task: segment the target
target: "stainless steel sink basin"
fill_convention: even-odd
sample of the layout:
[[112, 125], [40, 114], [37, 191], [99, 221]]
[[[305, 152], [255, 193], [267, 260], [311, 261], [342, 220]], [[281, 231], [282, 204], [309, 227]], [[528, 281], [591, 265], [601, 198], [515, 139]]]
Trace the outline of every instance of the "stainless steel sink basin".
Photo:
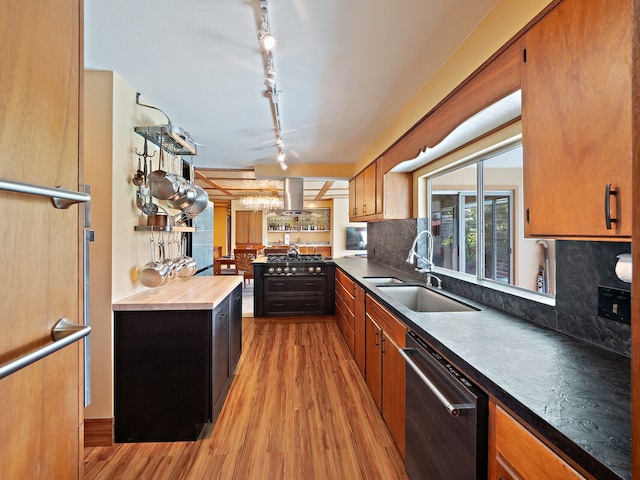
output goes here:
[[476, 311], [477, 309], [445, 296], [441, 294], [422, 286], [416, 285], [401, 285], [397, 286], [387, 285], [383, 285], [378, 287], [384, 293], [413, 311], [420, 312], [451, 312]]
[[376, 285], [391, 284], [400, 284], [405, 283], [404, 281], [399, 279], [395, 277], [388, 277], [384, 276], [386, 277], [363, 277], [365, 281], [369, 283], [376, 284]]

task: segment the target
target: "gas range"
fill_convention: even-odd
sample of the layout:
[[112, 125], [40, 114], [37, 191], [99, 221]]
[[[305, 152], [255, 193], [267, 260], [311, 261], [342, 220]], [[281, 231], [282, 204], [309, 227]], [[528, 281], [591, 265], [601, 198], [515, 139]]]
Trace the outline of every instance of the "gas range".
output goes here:
[[295, 263], [306, 262], [322, 262], [323, 258], [321, 254], [298, 254], [296, 255], [282, 254], [276, 253], [278, 254], [267, 254], [267, 262], [270, 263], [297, 262]]
[[263, 274], [266, 276], [283, 275], [287, 276], [296, 275], [324, 275], [326, 272], [326, 267], [321, 254], [301, 254], [297, 255], [279, 254], [268, 254], [267, 257], [266, 267]]

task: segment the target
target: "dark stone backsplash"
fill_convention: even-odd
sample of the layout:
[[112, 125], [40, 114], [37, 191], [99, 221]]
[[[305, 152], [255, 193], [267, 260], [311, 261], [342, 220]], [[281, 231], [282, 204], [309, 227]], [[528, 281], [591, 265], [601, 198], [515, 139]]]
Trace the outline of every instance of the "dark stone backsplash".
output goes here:
[[[583, 340], [611, 351], [630, 357], [630, 326], [597, 316], [597, 289], [599, 285], [630, 290], [630, 284], [619, 280], [614, 272], [618, 254], [631, 252], [631, 243], [557, 240], [556, 245], [556, 303], [554, 307], [488, 288], [438, 273], [445, 289], [468, 297], [495, 308]], [[414, 267], [405, 262], [416, 233], [427, 227], [427, 219], [407, 219], [367, 223], [368, 259], [406, 273], [424, 281], [424, 276], [414, 271]], [[426, 238], [424, 235], [418, 245], [418, 252], [425, 252]]]

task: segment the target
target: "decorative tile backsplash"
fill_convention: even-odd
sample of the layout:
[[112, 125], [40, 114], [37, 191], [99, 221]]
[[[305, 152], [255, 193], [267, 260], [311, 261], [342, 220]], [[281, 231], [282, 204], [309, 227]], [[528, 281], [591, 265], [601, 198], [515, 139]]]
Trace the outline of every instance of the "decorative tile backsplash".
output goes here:
[[[440, 274], [445, 289], [468, 297], [490, 306], [564, 333], [626, 356], [630, 356], [630, 326], [597, 316], [597, 290], [599, 285], [621, 289], [630, 290], [630, 284], [620, 281], [615, 274], [616, 255], [631, 252], [631, 244], [615, 242], [571, 241], [556, 241], [556, 306], [553, 307]], [[391, 267], [423, 280], [424, 276], [417, 274], [412, 266], [405, 262], [416, 233], [427, 227], [427, 219], [373, 221], [367, 224], [368, 259]], [[425, 252], [425, 235], [418, 245], [419, 252]]]

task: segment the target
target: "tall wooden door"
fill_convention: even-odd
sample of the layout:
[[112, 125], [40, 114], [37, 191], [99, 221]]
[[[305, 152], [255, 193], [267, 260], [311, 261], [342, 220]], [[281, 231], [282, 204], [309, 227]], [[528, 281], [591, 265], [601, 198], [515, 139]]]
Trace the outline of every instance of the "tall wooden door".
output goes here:
[[[82, 61], [82, 0], [52, 0], [45, 4], [38, 0], [0, 0], [0, 40], [5, 49], [0, 61], [0, 178], [52, 187], [62, 186], [70, 190], [78, 190], [80, 181], [80, 128]], [[52, 342], [51, 330], [60, 318], [66, 317], [75, 323], [81, 323], [81, 208], [77, 204], [67, 209], [55, 209], [48, 197], [0, 191], [2, 287], [0, 293], [0, 365], [4, 365], [27, 353]], [[0, 380], [0, 462], [3, 478], [22, 479], [61, 479], [78, 478], [81, 472], [83, 391], [81, 342], [76, 342]]]

